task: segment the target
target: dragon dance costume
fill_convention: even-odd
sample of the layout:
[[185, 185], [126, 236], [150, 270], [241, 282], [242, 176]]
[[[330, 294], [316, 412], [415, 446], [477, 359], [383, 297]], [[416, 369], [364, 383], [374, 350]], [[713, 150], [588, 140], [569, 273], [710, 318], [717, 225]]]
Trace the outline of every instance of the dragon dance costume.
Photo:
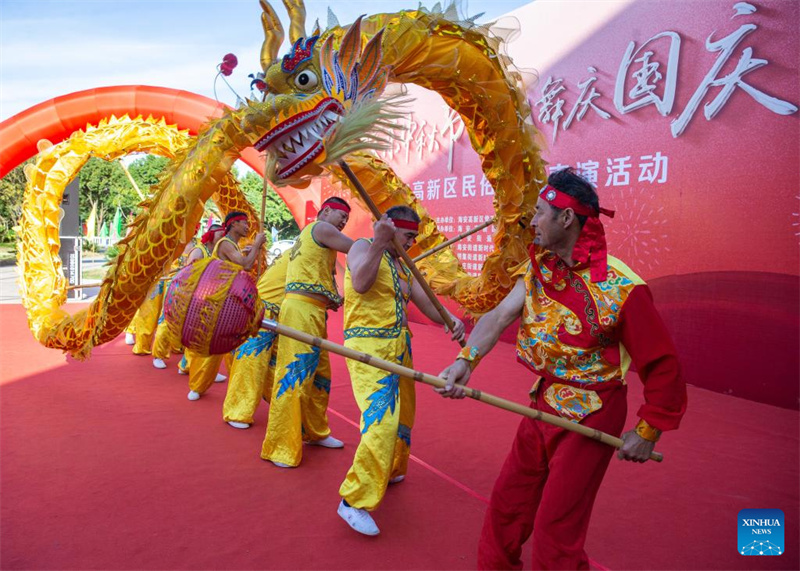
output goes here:
[[[229, 382], [223, 408], [223, 419], [227, 422], [231, 421], [252, 424], [255, 411], [262, 397], [269, 403], [271, 397], [276, 359], [277, 335], [273, 332], [262, 329], [255, 337], [251, 337], [234, 351], [234, 359], [229, 371]], [[259, 296], [266, 309], [265, 315], [272, 319], [277, 319], [285, 294], [287, 272], [290, 255], [281, 255], [267, 270], [258, 281]]]
[[[189, 372], [189, 386], [190, 390], [202, 395], [213, 383], [219, 371], [222, 361], [230, 354], [202, 356], [188, 349], [183, 353], [187, 363], [185, 368], [181, 362], [181, 369]], [[238, 244], [226, 236], [219, 240], [215, 246], [211, 254], [212, 258], [219, 259], [218, 251], [221, 244], [225, 241], [229, 242], [239, 251]], [[203, 259], [207, 253], [203, 251]]]
[[[633, 362], [644, 385], [645, 404], [638, 411], [641, 420], [635, 431], [643, 438], [654, 441], [662, 431], [677, 428], [686, 406], [686, 391], [674, 346], [653, 302], [647, 285], [621, 261], [606, 255], [602, 226], [595, 211], [585, 224], [572, 256], [578, 264], [569, 267], [553, 253], [531, 246], [531, 263], [525, 276], [525, 300], [517, 341], [517, 359], [539, 376], [531, 392], [532, 408], [564, 417], [618, 437], [622, 433], [627, 411], [625, 375]], [[590, 569], [584, 545], [593, 503], [614, 449], [584, 436], [525, 417], [520, 424], [512, 448], [495, 483], [477, 551], [479, 569], [521, 569], [521, 547], [533, 533], [533, 569]], [[548, 186], [539, 195], [558, 208], [570, 207], [582, 215], [581, 204]]]
[[164, 293], [166, 289], [164, 280], [158, 280], [150, 289], [144, 302], [137, 311], [131, 323], [130, 327], [136, 335], [132, 351], [135, 355], [147, 355], [151, 354], [151, 348], [162, 310]]
[[[167, 323], [164, 317], [163, 304], [165, 300], [166, 296], [162, 296], [162, 304], [161, 313], [158, 320], [152, 347], [152, 355], [155, 359], [168, 360], [171, 353], [181, 353], [184, 349], [179, 345], [176, 347], [170, 347]], [[187, 256], [183, 255], [176, 259], [169, 271], [169, 276], [173, 275], [186, 264]], [[168, 289], [171, 282], [171, 277], [163, 281], [164, 293]], [[198, 246], [203, 252], [203, 257], [207, 257], [209, 253], [204, 244]], [[190, 252], [195, 248], [189, 248]]]
[[[303, 440], [322, 440], [330, 435], [327, 416], [327, 411], [331, 382], [331, 371], [328, 352], [287, 337], [281, 340], [277, 352], [274, 383], [271, 396], [268, 424], [261, 454], [261, 458], [296, 467], [301, 461]], [[337, 252], [316, 242], [312, 233], [319, 221], [315, 221], [304, 228], [290, 252], [286, 278], [285, 297], [280, 309], [278, 322], [321, 338], [327, 338], [327, 310], [330, 305], [341, 306], [342, 299], [337, 290], [334, 275]], [[302, 293], [312, 293], [326, 297], [328, 303]]]
[[[351, 379], [354, 395], [361, 412], [360, 428], [361, 438], [351, 466], [340, 488], [340, 496], [352, 507], [369, 510], [375, 510], [382, 501], [389, 479], [406, 474], [415, 414], [415, 389], [413, 379], [385, 372], [355, 360], [347, 359], [347, 366]], [[411, 333], [403, 324], [410, 294], [412, 277], [404, 265], [400, 271], [388, 252], [384, 252], [374, 284], [367, 292], [360, 294], [353, 288], [349, 268], [345, 276], [345, 304], [344, 327], [345, 347], [412, 368]], [[400, 280], [407, 282], [407, 294], [401, 290]]]

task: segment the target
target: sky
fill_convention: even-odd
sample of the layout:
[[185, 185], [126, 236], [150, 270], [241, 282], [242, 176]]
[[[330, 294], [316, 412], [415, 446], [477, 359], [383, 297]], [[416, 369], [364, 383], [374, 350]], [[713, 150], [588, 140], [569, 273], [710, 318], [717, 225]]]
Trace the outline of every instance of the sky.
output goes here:
[[[235, 53], [240, 64], [228, 80], [241, 97], [249, 95], [249, 73], [260, 71], [259, 54], [263, 39], [259, 0], [0, 0], [0, 122], [36, 104], [70, 92], [105, 86], [141, 84], [181, 89], [214, 98], [216, 67], [227, 53]], [[327, 24], [327, 13], [329, 6], [343, 26], [361, 15], [418, 8], [417, 0], [306, 0], [308, 33], [317, 17], [323, 30]], [[493, 21], [531, 0], [462, 0], [459, 4], [461, 13], [471, 17], [483, 12], [480, 23]], [[232, 106], [237, 98], [221, 80], [216, 83], [217, 98]], [[280, 0], [273, 0], [272, 4], [288, 31], [288, 18]], [[431, 9], [436, 2], [425, 0], [422, 5]]]

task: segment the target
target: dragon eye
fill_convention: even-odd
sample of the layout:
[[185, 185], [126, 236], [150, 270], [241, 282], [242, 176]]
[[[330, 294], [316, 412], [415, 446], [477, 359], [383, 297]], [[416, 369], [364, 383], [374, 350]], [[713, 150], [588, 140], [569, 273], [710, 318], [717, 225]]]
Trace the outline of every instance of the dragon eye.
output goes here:
[[318, 80], [317, 76], [313, 71], [309, 70], [304, 70], [295, 77], [295, 82], [298, 88], [305, 91], [310, 90], [314, 88], [318, 85]]

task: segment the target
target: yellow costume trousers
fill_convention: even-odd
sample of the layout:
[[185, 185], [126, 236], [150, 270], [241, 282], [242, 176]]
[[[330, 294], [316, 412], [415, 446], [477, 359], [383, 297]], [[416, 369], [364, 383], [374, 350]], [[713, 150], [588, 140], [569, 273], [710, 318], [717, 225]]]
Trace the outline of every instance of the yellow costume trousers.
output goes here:
[[[352, 464], [339, 491], [341, 497], [351, 506], [372, 511], [379, 506], [384, 496], [389, 479], [406, 474], [415, 414], [415, 389], [413, 379], [389, 373], [349, 358], [347, 364], [356, 401], [361, 411], [361, 438]], [[365, 338], [353, 338], [345, 340], [345, 346], [413, 369], [410, 341], [410, 331], [404, 330], [397, 339]]]
[[[158, 324], [155, 333], [152, 349], [152, 356], [165, 361], [169, 359], [171, 353], [177, 354], [182, 352], [183, 348], [179, 345], [176, 347], [170, 347], [169, 339], [168, 328], [164, 315], [162, 306], [161, 314], [158, 319]], [[167, 282], [164, 289], [168, 287], [169, 282]]]
[[[313, 441], [323, 439], [330, 435], [327, 416], [331, 372], [328, 352], [286, 337], [281, 339], [277, 353], [274, 383], [272, 389], [267, 430], [261, 453], [261, 458], [297, 467], [301, 461], [303, 440]], [[323, 338], [327, 337], [327, 309], [322, 302], [297, 294], [288, 293], [281, 306], [279, 322], [312, 335]]]
[[230, 421], [241, 422], [249, 424], [253, 424], [253, 416], [262, 398], [269, 402], [274, 376], [277, 336], [274, 332], [262, 330], [256, 336], [250, 338], [234, 351], [233, 362], [229, 370], [229, 379], [226, 396], [223, 406], [223, 418], [226, 422]]
[[226, 355], [220, 355], [202, 356], [187, 349], [185, 352], [189, 363], [189, 390], [202, 394], [207, 391], [214, 382], [224, 358]]
[[136, 339], [132, 350], [134, 354], [141, 355], [146, 355], [151, 353], [151, 347], [161, 311], [163, 298], [163, 282], [159, 281], [152, 288], [143, 304], [139, 308], [135, 315], [131, 325], [135, 331]]

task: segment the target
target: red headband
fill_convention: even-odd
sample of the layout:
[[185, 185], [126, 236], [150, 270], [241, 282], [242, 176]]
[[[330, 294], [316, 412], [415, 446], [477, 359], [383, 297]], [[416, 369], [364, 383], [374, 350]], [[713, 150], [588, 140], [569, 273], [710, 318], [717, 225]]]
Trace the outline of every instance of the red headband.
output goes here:
[[323, 209], [326, 207], [336, 210], [340, 210], [349, 214], [351, 212], [351, 208], [347, 205], [340, 203], [336, 201], [323, 202], [321, 209]]
[[240, 220], [247, 220], [248, 218], [246, 214], [240, 214], [230, 218], [225, 221], [225, 226], [226, 232], [228, 231], [233, 223]]
[[398, 219], [391, 219], [395, 227], [403, 229], [410, 230], [417, 232], [419, 231], [419, 223], [414, 221]]
[[204, 233], [201, 237], [201, 243], [206, 244], [210, 242], [213, 238], [215, 233], [224, 230], [220, 227], [216, 227], [211, 229], [210, 229]]
[[590, 261], [591, 282], [605, 282], [607, 278], [607, 247], [603, 225], [599, 218], [600, 213], [613, 218], [615, 211], [602, 208], [595, 210], [591, 207], [580, 202], [573, 197], [557, 190], [548, 184], [540, 192], [540, 198], [552, 206], [561, 209], [570, 208], [578, 215], [586, 216], [587, 218], [572, 252], [573, 259], [580, 263]]

